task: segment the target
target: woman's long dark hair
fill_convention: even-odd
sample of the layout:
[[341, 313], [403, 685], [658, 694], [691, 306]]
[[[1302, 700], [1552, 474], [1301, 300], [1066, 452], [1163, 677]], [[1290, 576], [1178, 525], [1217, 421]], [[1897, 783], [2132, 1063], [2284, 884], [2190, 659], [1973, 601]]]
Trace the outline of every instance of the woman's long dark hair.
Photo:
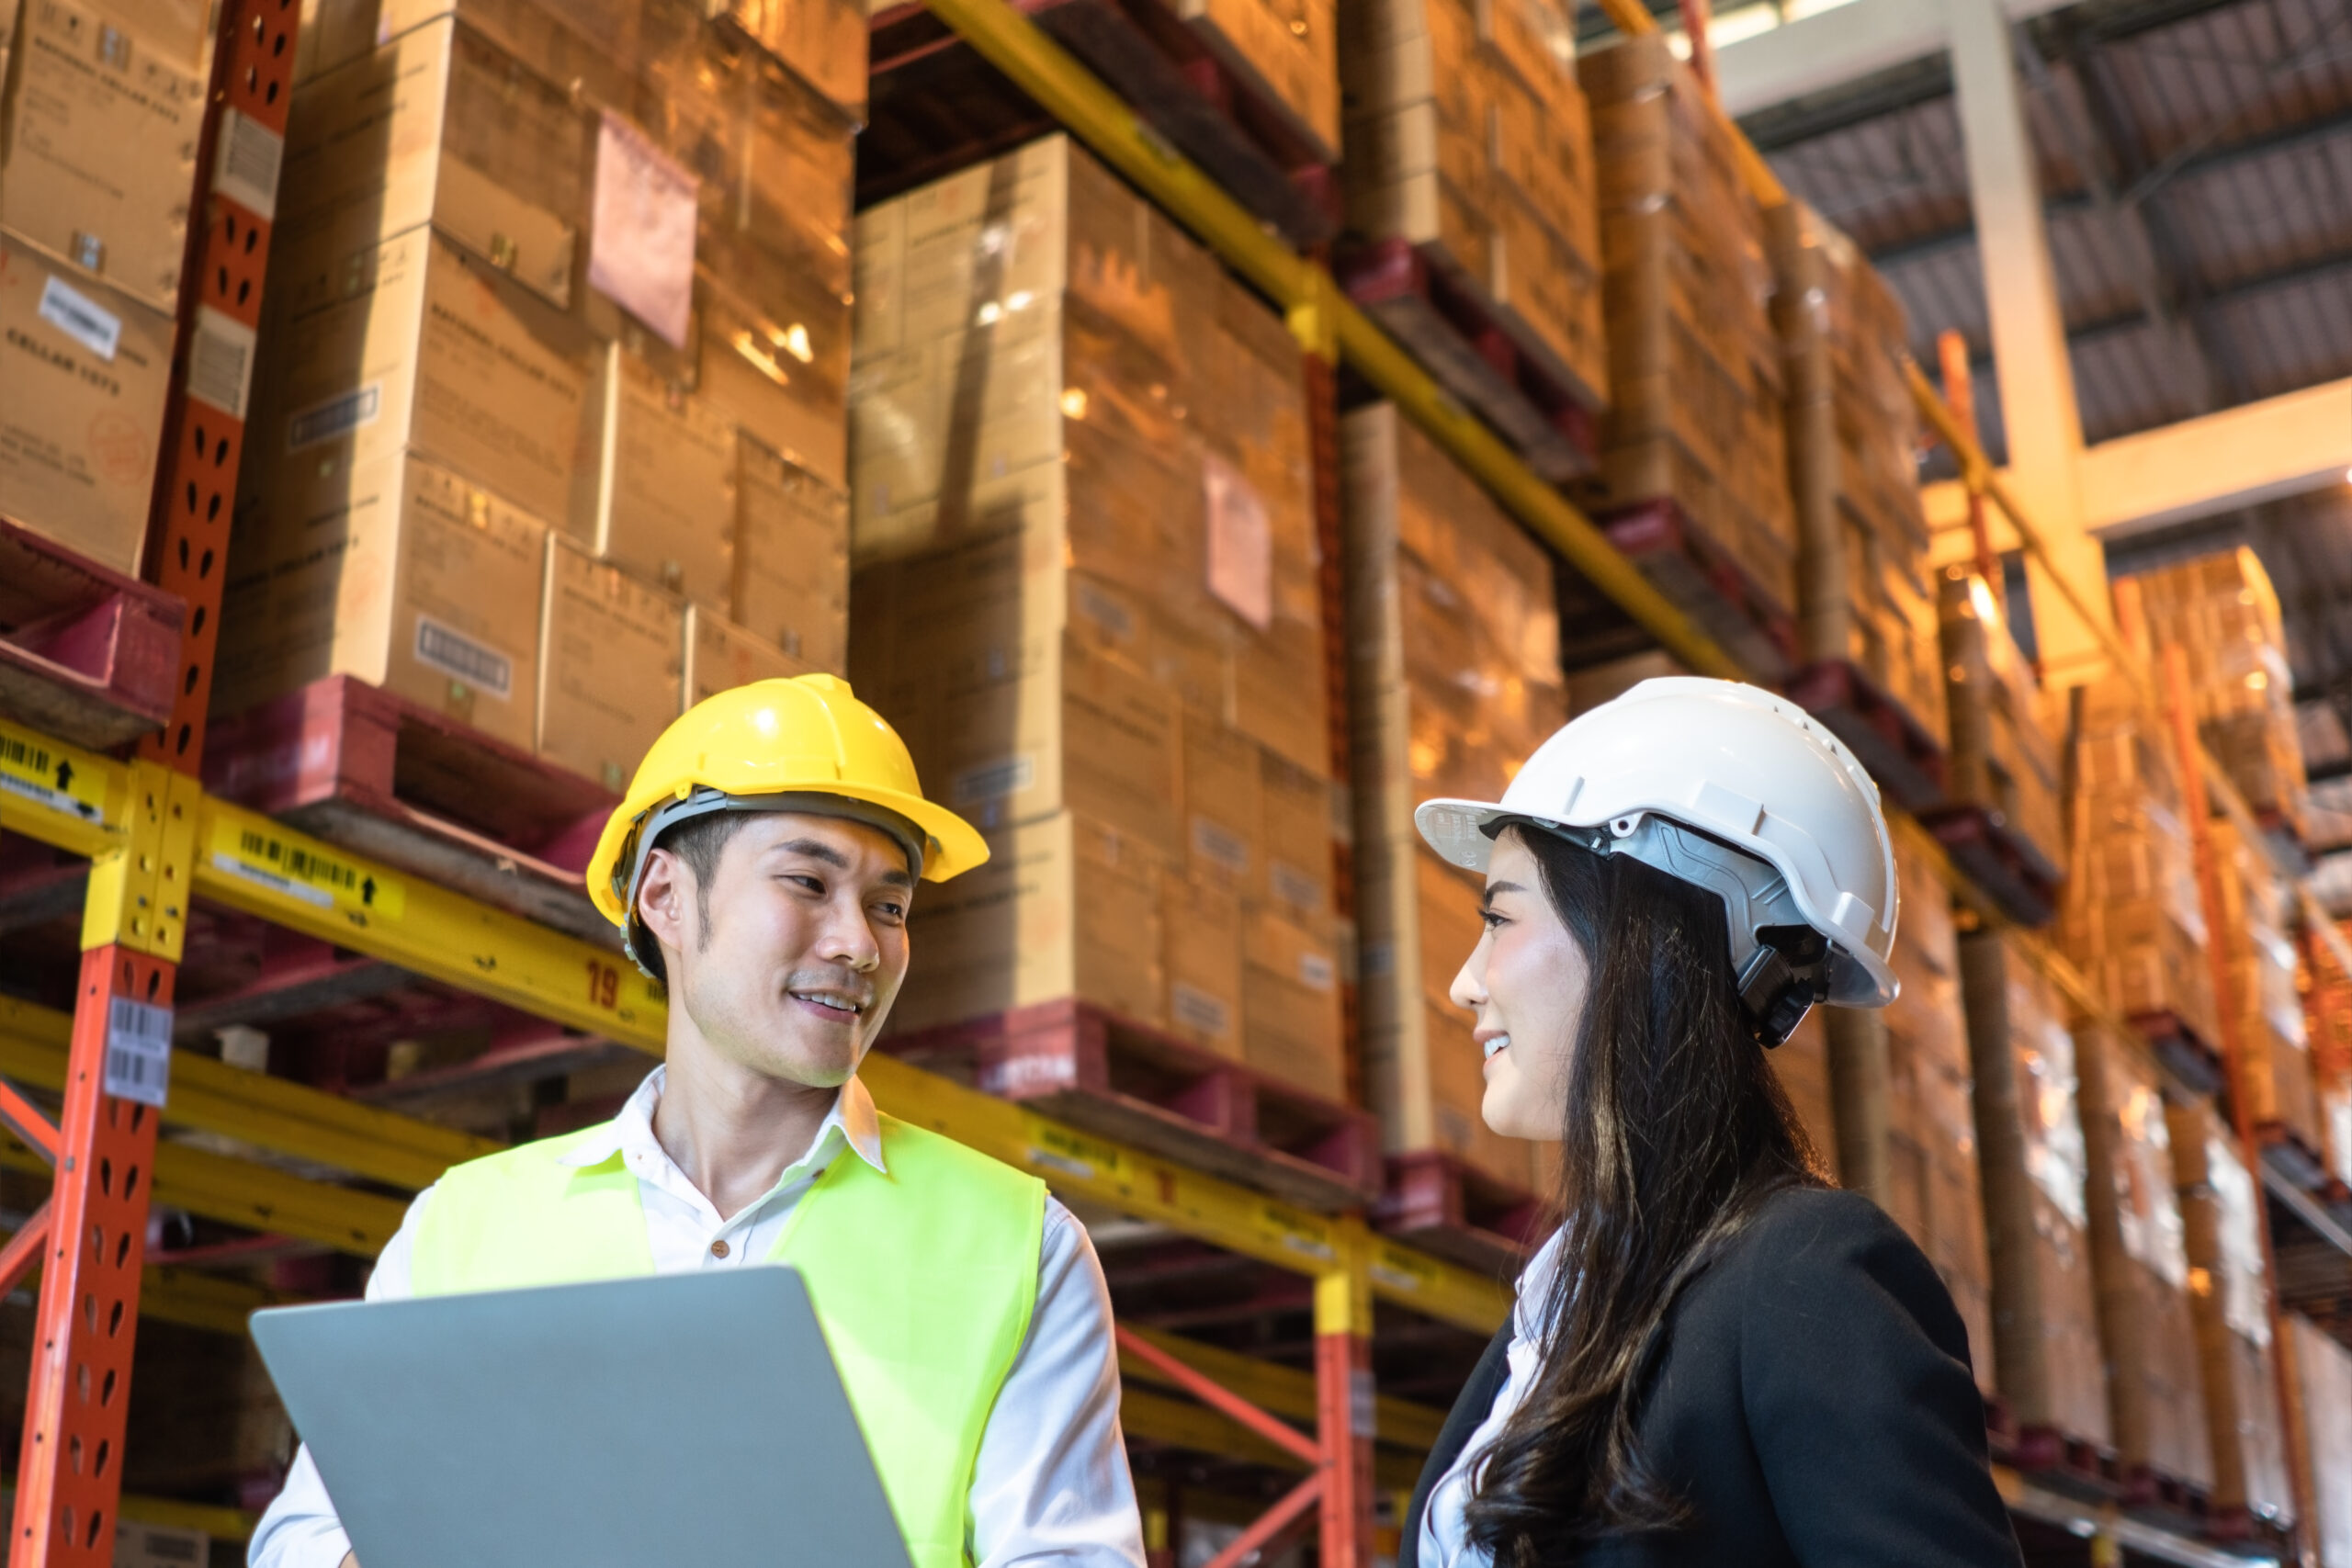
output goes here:
[[1531, 1568], [1569, 1561], [1584, 1547], [1611, 1535], [1676, 1527], [1687, 1509], [1655, 1476], [1635, 1430], [1645, 1383], [1678, 1295], [1774, 1192], [1821, 1182], [1819, 1160], [1746, 1021], [1734, 987], [1724, 906], [1718, 897], [1625, 856], [1601, 856], [1548, 832], [1524, 826], [1514, 830], [1540, 864], [1547, 896], [1589, 963], [1589, 982], [1566, 1085], [1560, 1166], [1561, 1247], [1541, 1321], [1548, 1324], [1538, 1379], [1492, 1446], [1465, 1515], [1469, 1535], [1502, 1568]]

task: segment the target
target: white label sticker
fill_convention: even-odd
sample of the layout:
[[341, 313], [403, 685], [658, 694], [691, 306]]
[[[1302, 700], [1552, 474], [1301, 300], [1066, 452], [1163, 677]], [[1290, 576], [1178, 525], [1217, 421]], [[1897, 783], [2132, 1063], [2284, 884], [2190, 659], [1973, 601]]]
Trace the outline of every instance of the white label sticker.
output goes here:
[[283, 136], [232, 107], [224, 113], [220, 129], [214, 186], [219, 194], [242, 204], [263, 220], [275, 220], [275, 205], [285, 147]]
[[504, 654], [420, 614], [417, 621], [414, 651], [418, 660], [480, 691], [504, 700], [512, 696], [512, 660]]
[[167, 1096], [174, 1015], [172, 1010], [124, 998], [111, 998], [102, 1086], [105, 1093], [163, 1109]]
[[1207, 537], [1207, 586], [1212, 593], [1261, 632], [1270, 627], [1272, 615], [1272, 525], [1262, 500], [1238, 471], [1212, 454], [1204, 460], [1204, 481]]
[[344, 393], [295, 413], [288, 422], [287, 449], [290, 452], [339, 438], [373, 422], [381, 411], [382, 385], [378, 381]]
[[108, 363], [115, 359], [122, 326], [119, 318], [53, 274], [47, 278], [38, 306], [38, 314], [44, 320]]
[[245, 417], [257, 336], [255, 330], [209, 306], [199, 306], [191, 337], [187, 385], [189, 395], [240, 421]]
[[1309, 953], [1300, 954], [1298, 968], [1300, 980], [1311, 988], [1320, 992], [1329, 992], [1336, 982], [1337, 971], [1333, 961], [1320, 953]]
[[659, 150], [633, 122], [608, 110], [603, 114], [598, 141], [588, 276], [590, 283], [678, 349], [685, 346], [691, 307], [699, 178]]
[[1170, 986], [1170, 1009], [1171, 1016], [1180, 1025], [1216, 1039], [1225, 1038], [1231, 1030], [1231, 1010], [1226, 1001], [1182, 982], [1175, 982]]

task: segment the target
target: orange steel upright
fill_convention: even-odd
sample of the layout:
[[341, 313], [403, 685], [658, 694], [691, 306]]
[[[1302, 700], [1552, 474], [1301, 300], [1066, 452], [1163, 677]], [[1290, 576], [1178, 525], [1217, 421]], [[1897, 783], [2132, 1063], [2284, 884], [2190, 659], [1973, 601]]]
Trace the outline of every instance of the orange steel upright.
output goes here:
[[193, 225], [176, 336], [174, 389], [146, 555], [147, 576], [187, 602], [183, 676], [170, 726], [142, 744], [134, 765], [127, 840], [93, 863], [62, 1115], [48, 1143], [56, 1166], [52, 1197], [27, 1231], [44, 1239], [0, 1256], [0, 1269], [28, 1265], [36, 1244], [42, 1269], [8, 1560], [22, 1568], [106, 1568], [112, 1557], [158, 1111], [168, 1081], [169, 1013], [191, 887], [198, 768], [277, 178], [282, 153], [300, 8], [297, 0], [232, 0], [224, 6], [198, 164], [201, 223]]

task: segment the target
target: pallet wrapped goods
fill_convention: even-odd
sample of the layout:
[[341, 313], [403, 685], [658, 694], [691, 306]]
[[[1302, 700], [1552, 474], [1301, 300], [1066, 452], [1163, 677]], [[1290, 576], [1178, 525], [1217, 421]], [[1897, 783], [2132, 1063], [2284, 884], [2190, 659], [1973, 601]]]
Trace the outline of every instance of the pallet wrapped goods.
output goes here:
[[2336, 964], [2329, 948], [2307, 933], [2307, 957], [2301, 976], [2323, 1139], [2323, 1161], [2332, 1180], [2352, 1186], [2352, 981]]
[[[594, 35], [571, 30], [582, 18], [526, 0], [356, 6], [329, 0], [293, 101], [228, 584], [215, 710], [233, 713], [332, 674], [353, 674], [598, 779], [628, 765], [677, 710], [685, 603], [770, 648], [741, 667], [844, 668], [848, 577], [845, 479], [850, 124], [813, 89], [687, 0], [627, 0]], [[601, 604], [664, 648], [665, 695], [540, 664], [541, 650], [605, 649], [576, 616], [556, 625], [550, 560], [586, 583], [590, 558], [606, 569]], [[527, 592], [480, 561], [539, 560]], [[360, 9], [386, 31], [359, 42]]]
[[1781, 355], [1770, 314], [1774, 287], [1764, 214], [1741, 177], [1731, 131], [1709, 104], [1706, 91], [1659, 34], [1623, 40], [1578, 60], [1579, 76], [1590, 103], [1598, 163], [1609, 386], [1600, 475], [1580, 495], [1602, 519], [1647, 503], [1670, 502], [1684, 525], [1739, 573], [1782, 618], [1796, 607], [1796, 525], [1786, 464]]
[[2300, 1382], [2307, 1471], [2312, 1482], [2312, 1510], [2308, 1537], [2324, 1568], [2352, 1562], [2352, 1353], [2339, 1340], [2299, 1314], [2286, 1316]]
[[2087, 1192], [2091, 1251], [2116, 1449], [2132, 1494], [2152, 1501], [2166, 1496], [2169, 1483], [2210, 1489], [2213, 1479], [2211, 1442], [2203, 1408], [2183, 1219], [2176, 1190], [2162, 1071], [2143, 1043], [2095, 1020], [2078, 1018], [2074, 1031], [2089, 1179]]
[[2211, 1499], [2218, 1527], [2242, 1532], [2251, 1525], [2288, 1526], [2293, 1517], [2288, 1455], [2279, 1407], [2262, 1235], [2262, 1194], [2233, 1134], [2210, 1100], [2167, 1104], [2166, 1113], [2192, 1281], [2191, 1304], [2215, 1477]]
[[1950, 745], [1946, 773], [1946, 796], [1953, 805], [1984, 812], [2001, 839], [2049, 884], [2068, 874], [2061, 807], [2061, 759], [2038, 679], [2016, 642], [1997, 600], [1984, 580], [1961, 568], [1946, 568], [1938, 585], [1940, 644], [1945, 671]]
[[1790, 476], [1798, 539], [1796, 594], [1799, 658], [1807, 662], [1841, 661], [1864, 677], [1918, 734], [1939, 750], [1946, 733], [1946, 697], [1935, 576], [1928, 562], [1928, 531], [1918, 487], [1919, 418], [1902, 369], [1909, 333], [1900, 300], [1850, 240], [1802, 202], [1791, 201], [1768, 213], [1778, 286], [1773, 303], [1784, 356]]
[[2234, 1024], [2235, 1044], [2231, 1068], [2233, 1094], [2243, 1098], [2248, 1118], [2265, 1142], [2288, 1142], [2316, 1168], [2323, 1163], [2326, 1140], [2302, 1004], [2297, 987], [2297, 951], [2287, 931], [2293, 916], [2288, 890], [2261, 846], [2248, 841], [2227, 818], [2215, 817], [2208, 823], [2222, 901], [2220, 929], [2214, 935], [2229, 975], [2226, 1004]]
[[892, 1024], [905, 1033], [1070, 996], [1336, 1100], [1343, 1093], [1323, 636], [1301, 356], [1284, 327], [1196, 244], [1058, 135], [869, 209], [858, 220], [860, 364], [853, 421], [854, 586], [852, 670], [860, 690], [901, 730], [932, 792], [994, 835], [999, 861], [914, 907], [926, 984], [902, 998]]
[[[1962, 996], [1959, 942], [1950, 892], [1924, 859], [1898, 843], [1896, 859], [1901, 904], [1892, 963], [1902, 987], [1894, 1003], [1876, 1015], [1835, 1009], [1826, 1021], [1835, 1052], [1845, 1030], [1877, 1025], [1883, 1032], [1886, 1096], [1883, 1192], [1873, 1193], [1936, 1266], [1968, 1329], [1973, 1369], [1979, 1384], [1989, 1393], [1998, 1386], [1992, 1321], [1992, 1287], [1973, 1097], [1973, 1070]], [[1848, 1123], [1856, 1120], [1841, 1085], [1840, 1138], [1848, 1141]]]
[[[1573, 30], [1566, 10], [1551, 0], [1377, 0], [1343, 10], [1340, 64], [1347, 107], [1344, 177], [1349, 229], [1379, 250], [1407, 251], [1474, 299], [1523, 355], [1591, 411], [1606, 398], [1608, 364], [1602, 343], [1595, 168], [1589, 115], [1573, 61]], [[1391, 323], [1410, 336], [1413, 322]]]
[[1339, 163], [1342, 118], [1339, 57], [1340, 33], [1337, 0], [1176, 0], [1168, 7], [1190, 26], [1225, 67], [1247, 83], [1282, 119], [1287, 137], [1323, 164]]
[[2187, 1042], [2189, 1054], [2218, 1061], [2219, 1019], [2206, 944], [2209, 935], [2171, 733], [2142, 703], [2128, 676], [2112, 675], [2052, 700], [2068, 750], [2073, 867], [2063, 908], [2060, 943], [2110, 1010], [2135, 1023], [2152, 1039]]
[[2182, 649], [2200, 739], [2266, 827], [2279, 828], [2300, 840], [2305, 831], [2310, 806], [2279, 601], [2268, 576], [2252, 548], [2242, 547], [2138, 575], [2134, 578], [2149, 636], [2156, 646]]
[[2009, 937], [1981, 931], [1961, 939], [1961, 972], [1974, 1081], [1974, 1107], [1992, 1281], [1993, 1331], [1999, 1390], [2017, 1428], [2020, 1458], [2051, 1464], [2074, 1443], [2107, 1446], [2111, 1429], [2090, 1256], [2084, 1139], [2077, 1106], [2074, 1043], [2056, 991]]
[[1484, 1080], [1469, 1014], [1447, 998], [1455, 975], [1480, 937], [1479, 877], [1438, 860], [1412, 826], [1415, 805], [1432, 796], [1497, 799], [1514, 768], [1566, 719], [1558, 678], [1551, 563], [1541, 548], [1392, 404], [1374, 404], [1345, 416], [1341, 439], [1359, 909], [1367, 1079], [1392, 1156], [1442, 1152], [1495, 1180], [1528, 1191], [1537, 1187], [1530, 1144], [1495, 1135], [1479, 1117]]

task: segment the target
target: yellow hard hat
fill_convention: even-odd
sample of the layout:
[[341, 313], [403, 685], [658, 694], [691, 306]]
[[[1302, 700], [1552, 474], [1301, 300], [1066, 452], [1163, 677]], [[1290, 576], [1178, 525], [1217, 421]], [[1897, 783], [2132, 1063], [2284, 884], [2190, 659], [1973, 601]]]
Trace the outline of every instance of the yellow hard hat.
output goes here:
[[585, 873], [589, 894], [600, 911], [627, 932], [637, 874], [651, 837], [676, 820], [714, 809], [801, 809], [871, 822], [902, 840], [925, 880], [944, 881], [987, 861], [989, 851], [979, 832], [959, 817], [923, 797], [909, 752], [897, 733], [838, 676], [813, 674], [762, 681], [715, 694], [675, 720], [649, 749], [623, 800], [607, 821]]

